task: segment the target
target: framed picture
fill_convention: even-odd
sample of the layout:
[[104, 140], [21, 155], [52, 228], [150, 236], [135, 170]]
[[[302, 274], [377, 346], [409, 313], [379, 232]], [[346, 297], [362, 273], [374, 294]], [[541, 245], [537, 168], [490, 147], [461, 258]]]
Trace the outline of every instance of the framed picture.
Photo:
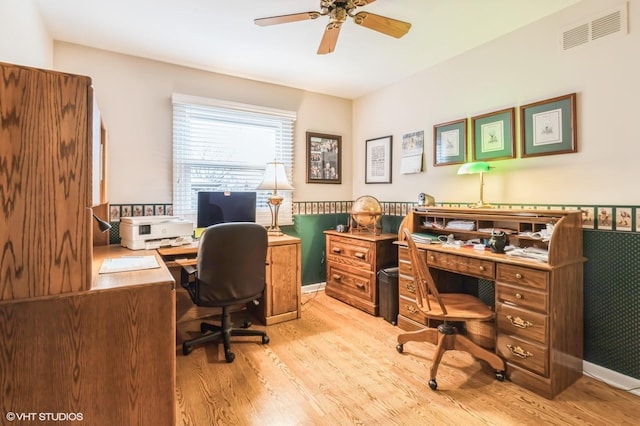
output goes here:
[[392, 183], [392, 135], [379, 138], [366, 140], [365, 173], [365, 183]]
[[456, 164], [460, 164], [466, 162], [466, 155], [467, 147], [466, 142], [467, 138], [466, 134], [467, 122], [467, 118], [434, 125], [433, 130], [434, 152], [434, 166], [439, 166]]
[[567, 153], [572, 153], [577, 151], [576, 101], [576, 93], [558, 97], [522, 106], [520, 110], [521, 136], [521, 157], [529, 157]]
[[307, 132], [306, 139], [307, 183], [320, 183], [341, 184], [341, 136], [317, 133]]
[[515, 107], [472, 117], [473, 161], [482, 161], [515, 158], [515, 126], [514, 128]]

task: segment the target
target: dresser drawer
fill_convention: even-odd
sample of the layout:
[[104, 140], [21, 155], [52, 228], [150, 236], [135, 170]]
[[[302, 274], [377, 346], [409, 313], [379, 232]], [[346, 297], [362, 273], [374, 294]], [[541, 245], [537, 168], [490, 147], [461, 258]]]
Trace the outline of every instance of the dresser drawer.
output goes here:
[[339, 291], [342, 293], [347, 293], [368, 301], [375, 302], [374, 298], [375, 296], [374, 288], [376, 284], [375, 278], [371, 273], [348, 267], [348, 266], [330, 263], [326, 266], [328, 271], [327, 278], [327, 286]]
[[544, 376], [548, 377], [548, 350], [546, 346], [539, 345], [521, 340], [512, 336], [508, 336], [498, 333], [496, 350], [497, 354], [510, 363], [512, 363]]
[[548, 313], [548, 294], [543, 292], [535, 291], [525, 288], [506, 285], [502, 283], [496, 283], [496, 300], [500, 302], [505, 302], [517, 306], [538, 311], [542, 313]]
[[494, 280], [495, 274], [495, 263], [491, 261], [487, 261], [475, 258], [439, 252], [431, 250], [427, 250], [427, 266], [447, 270], [466, 275], [489, 280]]
[[545, 271], [505, 264], [498, 264], [496, 271], [496, 281], [504, 283], [533, 288], [546, 291], [548, 288], [549, 273]]
[[371, 271], [375, 264], [375, 251], [369, 242], [360, 240], [334, 236], [328, 238], [327, 257], [332, 258], [338, 262], [348, 264], [356, 265], [360, 268], [364, 268]]
[[496, 318], [499, 332], [509, 335], [517, 336], [523, 339], [533, 341], [545, 345], [548, 343], [547, 334], [547, 322], [548, 316], [546, 315], [508, 305], [499, 302], [496, 306]]

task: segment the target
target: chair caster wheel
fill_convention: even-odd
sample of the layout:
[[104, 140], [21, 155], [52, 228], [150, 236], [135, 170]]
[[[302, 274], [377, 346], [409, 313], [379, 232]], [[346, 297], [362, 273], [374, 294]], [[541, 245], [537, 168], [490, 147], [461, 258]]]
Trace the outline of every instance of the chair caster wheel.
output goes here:
[[185, 356], [189, 355], [192, 351], [192, 347], [188, 345], [185, 343], [183, 343], [182, 348], [183, 355]]
[[398, 353], [403, 353], [403, 344], [397, 344], [396, 347], [396, 351], [397, 349]]
[[496, 379], [501, 382], [505, 380], [505, 372], [503, 371], [497, 371], [496, 374]]
[[225, 358], [227, 363], [231, 363], [233, 362], [235, 358], [235, 354], [229, 350], [226, 350], [225, 353]]
[[430, 379], [428, 383], [430, 388], [433, 390], [436, 390], [437, 388], [437, 383], [435, 379]]
[[242, 328], [250, 328], [252, 325], [253, 324], [249, 321], [245, 321], [242, 325]]
[[262, 336], [262, 344], [268, 344], [270, 341], [269, 337], [266, 335], [264, 336]]

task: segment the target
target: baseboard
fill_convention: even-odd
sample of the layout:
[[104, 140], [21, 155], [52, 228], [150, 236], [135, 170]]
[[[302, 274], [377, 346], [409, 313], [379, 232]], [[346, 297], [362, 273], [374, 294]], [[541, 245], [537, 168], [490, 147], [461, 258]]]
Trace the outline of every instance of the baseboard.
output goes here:
[[326, 281], [321, 283], [311, 284], [302, 286], [301, 291], [302, 295], [315, 293], [319, 291], [324, 291], [326, 285]]
[[585, 375], [596, 379], [606, 383], [612, 386], [629, 392], [640, 397], [640, 380], [630, 377], [614, 371], [586, 361], [583, 361], [583, 370]]

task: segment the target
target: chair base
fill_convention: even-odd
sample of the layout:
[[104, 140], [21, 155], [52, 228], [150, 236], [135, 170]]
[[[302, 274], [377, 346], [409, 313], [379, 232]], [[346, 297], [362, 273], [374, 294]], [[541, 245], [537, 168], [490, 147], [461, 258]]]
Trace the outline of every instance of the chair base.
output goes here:
[[496, 372], [496, 380], [503, 381], [505, 377], [505, 361], [495, 353], [484, 348], [475, 343], [465, 336], [457, 333], [456, 328], [445, 322], [436, 329], [432, 328], [428, 328], [399, 335], [396, 348], [399, 353], [403, 353], [403, 345], [409, 341], [426, 342], [431, 343], [436, 345], [436, 351], [430, 369], [430, 376], [429, 385], [434, 391], [437, 387], [436, 375], [441, 360], [445, 352], [449, 350], [458, 350], [468, 352], [477, 359], [486, 361]]
[[235, 358], [235, 354], [230, 350], [231, 336], [260, 336], [262, 345], [269, 343], [269, 338], [265, 331], [247, 329], [251, 326], [251, 322], [245, 322], [242, 328], [232, 328], [231, 317], [228, 307], [222, 307], [222, 320], [220, 326], [204, 322], [201, 323], [200, 330], [203, 335], [193, 339], [183, 342], [182, 349], [185, 356], [190, 354], [195, 346], [211, 342], [223, 342], [225, 353], [225, 359], [227, 363], [233, 362]]

